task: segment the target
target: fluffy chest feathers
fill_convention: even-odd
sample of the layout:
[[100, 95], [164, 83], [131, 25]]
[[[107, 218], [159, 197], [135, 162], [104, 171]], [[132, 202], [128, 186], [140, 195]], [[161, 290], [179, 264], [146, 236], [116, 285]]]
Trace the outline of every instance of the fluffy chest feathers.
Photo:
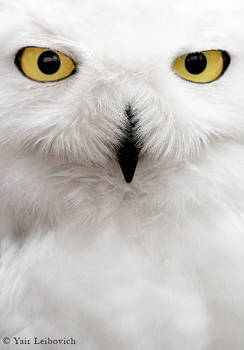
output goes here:
[[[112, 178], [104, 180], [90, 173], [86, 176], [80, 168], [64, 170], [54, 173], [52, 185], [59, 194], [58, 204], [48, 188], [48, 194], [39, 193], [38, 206], [44, 199], [42, 211], [44, 221], [37, 219], [34, 209], [32, 221], [30, 208], [25, 215], [29, 218], [28, 232], [22, 238], [19, 231], [11, 237], [13, 221], [6, 223], [2, 240], [2, 256], [1, 279], [3, 280], [1, 302], [5, 321], [1, 328], [2, 333], [31, 339], [35, 336], [44, 337], [50, 333], [56, 336], [75, 337], [79, 348], [125, 349], [129, 347], [161, 349], [163, 343], [171, 350], [190, 343], [193, 348], [206, 349], [209, 343], [216, 342], [212, 349], [233, 347], [240, 349], [232, 339], [233, 333], [242, 345], [244, 335], [238, 325], [243, 316], [242, 301], [244, 286], [241, 277], [244, 258], [243, 235], [243, 209], [242, 205], [243, 191], [236, 168], [243, 172], [238, 161], [224, 162], [228, 153], [241, 157], [242, 149], [235, 145], [229, 145], [224, 152], [218, 147], [200, 164], [186, 164], [172, 174], [169, 169], [162, 170], [162, 176], [154, 176], [150, 186], [135, 186], [128, 191], [126, 186], [119, 186]], [[42, 165], [39, 184], [30, 182], [33, 187], [27, 194], [31, 203], [35, 187], [42, 188], [47, 186]], [[48, 229], [47, 218], [55, 217], [59, 223]], [[217, 156], [221, 162], [217, 165], [213, 160]], [[52, 208], [45, 206], [50, 200]], [[153, 194], [148, 201], [148, 191]]]

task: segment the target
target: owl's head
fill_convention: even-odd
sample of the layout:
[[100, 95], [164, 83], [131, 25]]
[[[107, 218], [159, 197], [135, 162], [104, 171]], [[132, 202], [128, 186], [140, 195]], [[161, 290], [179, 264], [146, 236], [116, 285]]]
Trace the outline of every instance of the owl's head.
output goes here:
[[184, 0], [176, 3], [169, 0], [138, 0], [128, 1], [102, 0], [14, 1], [0, 0], [0, 92], [0, 146], [19, 152], [35, 153], [37, 157], [51, 157], [66, 163], [106, 169], [108, 175], [123, 176], [117, 169], [121, 166], [126, 182], [132, 182], [138, 161], [173, 166], [199, 157], [210, 145], [229, 139], [240, 142], [244, 134], [244, 102], [242, 85], [244, 74], [244, 2], [239, 0], [224, 2], [220, 0], [202, 1]]

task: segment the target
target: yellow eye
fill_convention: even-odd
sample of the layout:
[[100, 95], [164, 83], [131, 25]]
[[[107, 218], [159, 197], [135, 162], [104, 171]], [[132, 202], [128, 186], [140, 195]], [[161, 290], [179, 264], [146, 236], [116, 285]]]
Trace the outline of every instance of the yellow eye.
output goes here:
[[200, 83], [209, 83], [219, 78], [225, 71], [228, 67], [230, 63], [230, 57], [227, 52], [219, 50], [214, 50], [210, 51], [206, 51], [193, 53], [186, 55], [182, 56], [175, 61], [173, 65], [174, 70], [178, 75], [186, 80], [193, 82]]
[[76, 71], [76, 67], [72, 59], [71, 59], [62, 53], [57, 51], [53, 51], [45, 48], [31, 47], [26, 47], [18, 52], [15, 63], [25, 76], [33, 80], [40, 82], [52, 82], [61, 80], [68, 77]]

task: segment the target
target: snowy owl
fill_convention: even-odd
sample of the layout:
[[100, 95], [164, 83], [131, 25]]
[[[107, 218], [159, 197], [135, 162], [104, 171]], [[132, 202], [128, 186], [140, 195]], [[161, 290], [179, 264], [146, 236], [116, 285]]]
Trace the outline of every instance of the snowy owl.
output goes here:
[[244, 1], [142, 0], [0, 0], [0, 250], [0, 349], [159, 350], [244, 350], [244, 147]]

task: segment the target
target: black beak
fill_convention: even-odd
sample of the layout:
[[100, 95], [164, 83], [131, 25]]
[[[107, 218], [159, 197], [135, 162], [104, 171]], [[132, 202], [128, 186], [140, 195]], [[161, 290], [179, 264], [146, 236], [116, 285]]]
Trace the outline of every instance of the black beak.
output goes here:
[[131, 183], [134, 177], [138, 161], [141, 148], [135, 135], [136, 122], [134, 120], [134, 115], [130, 107], [126, 111], [127, 125], [124, 131], [124, 136], [117, 150], [117, 157], [122, 171], [126, 182]]

